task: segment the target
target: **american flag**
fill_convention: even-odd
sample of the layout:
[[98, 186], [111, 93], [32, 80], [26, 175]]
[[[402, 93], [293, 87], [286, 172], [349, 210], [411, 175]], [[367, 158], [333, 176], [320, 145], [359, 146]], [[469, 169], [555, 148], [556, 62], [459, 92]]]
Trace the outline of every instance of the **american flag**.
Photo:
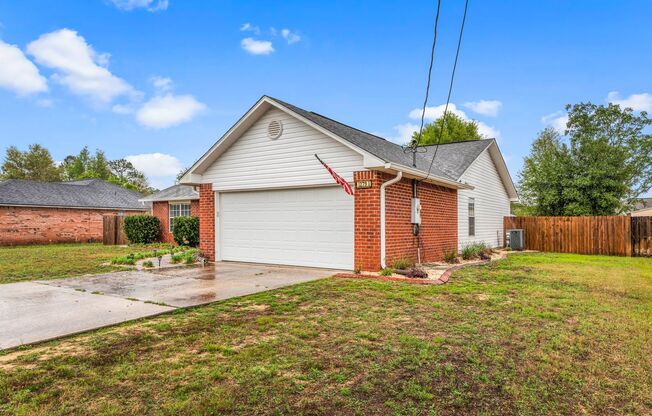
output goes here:
[[343, 187], [343, 188], [347, 194], [351, 195], [355, 194], [352, 188], [346, 180], [340, 176], [335, 172], [325, 163], [321, 160], [317, 154], [314, 155], [320, 163], [324, 166], [339, 185]]

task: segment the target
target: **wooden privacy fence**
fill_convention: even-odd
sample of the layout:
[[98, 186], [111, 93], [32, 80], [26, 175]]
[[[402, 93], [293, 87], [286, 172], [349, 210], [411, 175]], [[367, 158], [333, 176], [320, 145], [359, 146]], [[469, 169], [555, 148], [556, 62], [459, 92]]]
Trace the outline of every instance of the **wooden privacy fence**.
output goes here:
[[652, 217], [648, 216], [644, 216], [640, 217], [631, 217], [632, 225], [631, 224], [632, 242], [632, 254], [638, 256], [652, 256]]
[[105, 215], [103, 218], [103, 245], [125, 245], [129, 243], [124, 232], [124, 216], [110, 215]]
[[[525, 249], [549, 252], [627, 256], [639, 254], [633, 252], [632, 217], [624, 216], [595, 216], [591, 217], [504, 217], [504, 231], [511, 229], [524, 229], [524, 235]], [[650, 236], [648, 231], [648, 242]]]

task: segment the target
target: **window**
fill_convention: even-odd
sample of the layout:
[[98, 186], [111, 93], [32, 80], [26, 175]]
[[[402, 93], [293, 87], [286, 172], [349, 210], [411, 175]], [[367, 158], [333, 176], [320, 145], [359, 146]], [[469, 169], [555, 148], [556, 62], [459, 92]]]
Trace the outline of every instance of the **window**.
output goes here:
[[474, 198], [469, 198], [468, 203], [468, 235], [471, 236], [475, 236], [475, 202]]
[[170, 203], [169, 206], [169, 231], [173, 233], [173, 220], [175, 217], [186, 216], [191, 216], [191, 203]]

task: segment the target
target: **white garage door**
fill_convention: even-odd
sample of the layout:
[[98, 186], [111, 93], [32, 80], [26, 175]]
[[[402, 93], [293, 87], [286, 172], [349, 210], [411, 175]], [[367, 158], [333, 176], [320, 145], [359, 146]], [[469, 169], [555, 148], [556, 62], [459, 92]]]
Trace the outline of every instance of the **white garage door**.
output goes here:
[[218, 252], [221, 248], [221, 260], [224, 260], [347, 269], [353, 269], [354, 255], [354, 199], [339, 186], [315, 188], [223, 193], [219, 195], [220, 222], [218, 230]]

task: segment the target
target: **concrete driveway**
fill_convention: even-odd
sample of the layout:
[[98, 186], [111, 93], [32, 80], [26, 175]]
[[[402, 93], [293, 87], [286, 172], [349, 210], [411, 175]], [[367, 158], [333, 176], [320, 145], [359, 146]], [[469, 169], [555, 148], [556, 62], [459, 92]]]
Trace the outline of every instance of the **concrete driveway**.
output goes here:
[[305, 282], [330, 276], [337, 271], [332, 270], [298, 267], [235, 263], [228, 262], [202, 267], [171, 268], [153, 271], [130, 271], [63, 279], [7, 284], [0, 285], [0, 349], [47, 340], [170, 311], [180, 307], [194, 306]]

